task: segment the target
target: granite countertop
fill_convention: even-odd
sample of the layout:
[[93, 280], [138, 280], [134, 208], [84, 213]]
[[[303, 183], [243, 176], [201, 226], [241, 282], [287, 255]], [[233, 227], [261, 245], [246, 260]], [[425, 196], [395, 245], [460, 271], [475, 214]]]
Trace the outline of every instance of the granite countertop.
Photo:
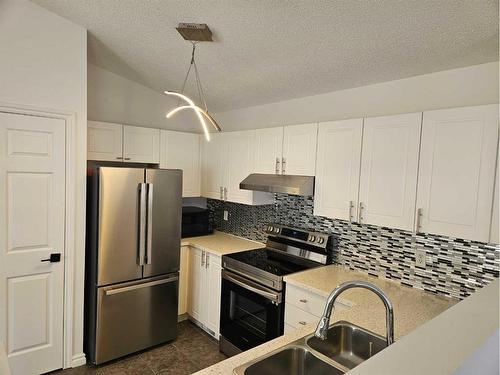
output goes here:
[[[394, 307], [395, 333], [396, 341], [416, 328], [435, 317], [458, 302], [458, 300], [435, 295], [402, 285], [396, 282], [380, 279], [342, 267], [331, 265], [301, 272], [284, 277], [287, 283], [296, 285], [326, 297], [337, 285], [345, 281], [358, 280], [367, 280], [382, 288], [388, 295]], [[346, 320], [379, 334], [385, 337], [385, 309], [381, 300], [375, 295], [367, 290], [357, 289], [352, 289], [345, 292], [341, 296], [353, 303], [353, 307], [347, 310], [337, 310], [332, 314], [331, 322]], [[200, 371], [197, 375], [216, 374], [232, 374], [235, 368], [245, 363], [270, 352], [313, 332], [316, 328], [316, 324], [307, 326], [287, 334]]]
[[186, 238], [181, 239], [181, 246], [190, 246], [220, 256], [233, 253], [265, 247], [265, 244], [222, 232], [214, 231], [213, 234], [203, 236]]

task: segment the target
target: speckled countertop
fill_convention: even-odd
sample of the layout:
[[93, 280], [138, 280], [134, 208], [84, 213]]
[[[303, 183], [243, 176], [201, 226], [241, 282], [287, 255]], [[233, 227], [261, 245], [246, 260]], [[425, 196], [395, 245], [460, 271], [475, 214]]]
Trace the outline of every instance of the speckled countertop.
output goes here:
[[181, 246], [189, 246], [221, 256], [224, 255], [249, 250], [265, 247], [265, 244], [236, 236], [216, 231], [212, 234], [198, 237], [183, 238], [181, 241]]
[[[330, 291], [342, 282], [354, 280], [367, 280], [378, 286], [386, 292], [393, 304], [395, 324], [395, 336], [396, 340], [407, 334], [424, 323], [430, 320], [458, 302], [457, 300], [427, 293], [416, 289], [403, 286], [396, 282], [380, 279], [341, 267], [331, 265], [286, 276], [285, 281], [326, 297]], [[352, 289], [343, 293], [342, 297], [354, 303], [353, 307], [347, 310], [337, 310], [332, 315], [331, 322], [345, 320], [361, 326], [379, 334], [385, 337], [385, 309], [380, 299], [369, 291], [358, 289]], [[200, 371], [197, 375], [218, 374], [232, 374], [235, 368], [258, 357], [266, 354], [314, 331], [316, 325], [308, 325], [296, 331], [287, 334]]]

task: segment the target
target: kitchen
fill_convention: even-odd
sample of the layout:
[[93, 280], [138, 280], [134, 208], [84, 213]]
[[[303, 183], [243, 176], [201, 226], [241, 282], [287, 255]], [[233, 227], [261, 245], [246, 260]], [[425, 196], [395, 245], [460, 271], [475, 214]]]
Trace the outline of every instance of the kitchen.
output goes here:
[[0, 372], [8, 374], [167, 374], [382, 373], [407, 374], [498, 373], [498, 280], [500, 264], [498, 208], [498, 1], [458, 2], [294, 2], [222, 1], [215, 8], [204, 2], [126, 3], [5, 0], [0, 3], [0, 60], [1, 204], [0, 311]]

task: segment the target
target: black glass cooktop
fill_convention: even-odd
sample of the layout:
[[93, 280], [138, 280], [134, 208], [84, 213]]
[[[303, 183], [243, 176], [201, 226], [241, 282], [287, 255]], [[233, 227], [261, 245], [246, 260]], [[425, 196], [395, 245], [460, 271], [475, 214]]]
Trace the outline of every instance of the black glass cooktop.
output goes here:
[[297, 260], [297, 261], [291, 256], [287, 254], [282, 254], [278, 251], [265, 248], [252, 250], [231, 254], [225, 256], [244, 263], [278, 276], [283, 276], [311, 268], [310, 264], [306, 265]]

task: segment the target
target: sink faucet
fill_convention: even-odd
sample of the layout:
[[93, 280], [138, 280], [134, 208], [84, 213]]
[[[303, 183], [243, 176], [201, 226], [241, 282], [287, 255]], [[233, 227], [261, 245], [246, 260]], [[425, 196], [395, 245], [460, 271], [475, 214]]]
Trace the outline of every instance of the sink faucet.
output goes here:
[[386, 309], [386, 340], [389, 347], [394, 341], [394, 317], [392, 304], [385, 293], [379, 288], [371, 283], [365, 281], [356, 281], [352, 281], [343, 283], [336, 287], [330, 294], [327, 300], [323, 314], [319, 322], [314, 335], [322, 340], [326, 340], [329, 326], [330, 317], [334, 308], [334, 304], [339, 295], [348, 289], [357, 288], [362, 288], [370, 290], [380, 297], [384, 304]]

